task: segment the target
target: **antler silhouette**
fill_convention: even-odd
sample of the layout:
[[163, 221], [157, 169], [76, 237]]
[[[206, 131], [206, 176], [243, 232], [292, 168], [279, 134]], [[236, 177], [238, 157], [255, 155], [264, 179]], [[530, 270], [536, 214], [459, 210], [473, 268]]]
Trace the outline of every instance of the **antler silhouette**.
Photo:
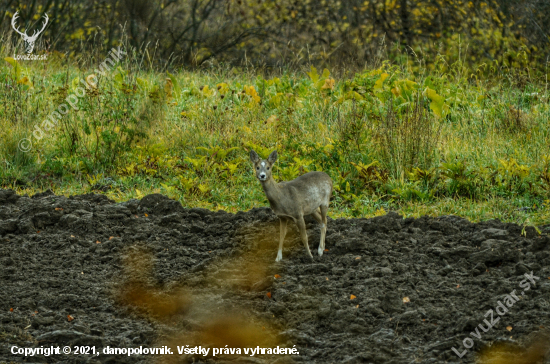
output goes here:
[[18, 17], [18, 12], [17, 12], [13, 15], [12, 20], [12, 26], [14, 30], [22, 36], [24, 41], [25, 41], [25, 45], [26, 49], [29, 54], [31, 53], [34, 47], [34, 44], [39, 35], [43, 32], [48, 23], [49, 19], [49, 18], [46, 13], [44, 16], [45, 20], [45, 21], [41, 30], [37, 31], [36, 29], [32, 35], [33, 36], [28, 36], [26, 32], [24, 33], [20, 32], [18, 26], [16, 29], [16, 20]]
[[25, 37], [27, 36], [26, 32], [24, 33], [20, 32], [18, 26], [16, 29], [16, 20], [18, 17], [18, 12], [17, 12], [13, 15], [12, 20], [12, 26], [15, 31], [21, 35]]
[[43, 31], [47, 25], [49, 20], [49, 18], [46, 13], [44, 16], [45, 20], [45, 21], [41, 30], [37, 32], [36, 29], [33, 34], [30, 38], [36, 38], [39, 34], [43, 32]]

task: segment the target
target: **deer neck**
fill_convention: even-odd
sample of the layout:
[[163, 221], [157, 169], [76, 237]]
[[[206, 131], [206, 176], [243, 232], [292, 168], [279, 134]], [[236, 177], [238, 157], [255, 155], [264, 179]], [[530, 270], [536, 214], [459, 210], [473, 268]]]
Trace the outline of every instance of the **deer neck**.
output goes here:
[[270, 203], [271, 206], [273, 207], [279, 199], [280, 190], [279, 187], [278, 182], [277, 184], [271, 175], [270, 178], [265, 181], [262, 181], [261, 183], [267, 198]]

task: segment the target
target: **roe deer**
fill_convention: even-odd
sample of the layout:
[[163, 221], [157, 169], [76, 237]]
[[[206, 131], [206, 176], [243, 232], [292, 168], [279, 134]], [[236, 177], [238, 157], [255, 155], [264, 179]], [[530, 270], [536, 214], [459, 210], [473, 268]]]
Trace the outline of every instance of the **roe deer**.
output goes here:
[[313, 258], [309, 248], [304, 216], [311, 215], [321, 224], [321, 236], [318, 251], [319, 257], [324, 253], [327, 225], [327, 214], [333, 183], [329, 175], [323, 172], [309, 172], [291, 181], [276, 183], [272, 176], [272, 167], [277, 159], [277, 151], [273, 151], [266, 160], [261, 160], [255, 151], [251, 150], [250, 159], [254, 166], [256, 176], [261, 183], [271, 208], [280, 219], [280, 242], [276, 262], [281, 261], [283, 244], [286, 233], [288, 220], [293, 220], [300, 230], [301, 238], [309, 256]]

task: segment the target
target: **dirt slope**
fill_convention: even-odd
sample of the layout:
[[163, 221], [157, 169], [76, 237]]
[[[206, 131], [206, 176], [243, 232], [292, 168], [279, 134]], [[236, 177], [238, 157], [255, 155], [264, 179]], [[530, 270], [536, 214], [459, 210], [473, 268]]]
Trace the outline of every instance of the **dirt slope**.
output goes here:
[[[519, 352], [550, 325], [550, 239], [527, 227], [524, 237], [520, 226], [493, 221], [475, 224], [456, 217], [405, 219], [394, 213], [371, 219], [329, 219], [325, 255], [308, 260], [294, 225], [288, 233], [282, 263], [275, 263], [279, 232], [277, 219], [268, 207], [235, 214], [197, 209], [185, 209], [177, 202], [158, 194], [117, 204], [100, 195], [56, 196], [48, 192], [30, 197], [21, 197], [9, 190], [0, 190], [0, 362], [134, 363], [139, 362], [206, 362], [213, 356], [166, 356], [64, 355], [24, 357], [10, 354], [12, 345], [23, 347], [91, 345], [98, 347], [147, 347], [197, 342], [215, 316], [229, 331], [240, 325], [231, 322], [235, 312], [250, 325], [265, 333], [266, 343], [298, 349], [299, 355], [216, 356], [217, 360], [252, 363], [285, 362], [330, 363], [473, 363], [475, 352], [496, 342], [507, 342]], [[315, 252], [321, 232], [315, 220], [307, 221], [311, 250]], [[480, 329], [490, 308], [499, 320], [487, 333]], [[119, 298], [139, 275], [143, 291]], [[498, 301], [510, 304], [503, 316], [497, 314]], [[452, 351], [464, 352], [463, 340], [472, 347], [460, 358]], [[137, 264], [128, 262], [133, 253], [143, 254]], [[244, 342], [228, 332], [235, 345]], [[187, 292], [174, 301], [175, 293], [183, 289]], [[537, 276], [530, 282], [525, 273]], [[549, 226], [542, 228], [544, 234], [550, 232]]]

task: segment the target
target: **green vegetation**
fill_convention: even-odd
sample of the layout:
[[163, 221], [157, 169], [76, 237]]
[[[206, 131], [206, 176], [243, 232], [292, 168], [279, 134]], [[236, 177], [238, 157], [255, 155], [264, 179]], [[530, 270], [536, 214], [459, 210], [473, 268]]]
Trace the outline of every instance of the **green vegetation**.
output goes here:
[[[117, 201], [138, 198], [150, 193], [163, 193], [187, 205], [213, 209], [242, 210], [268, 205], [259, 183], [254, 178], [247, 155], [252, 147], [264, 158], [275, 148], [280, 152], [274, 177], [287, 181], [311, 170], [323, 170], [332, 176], [335, 188], [330, 216], [373, 216], [395, 209], [408, 216], [454, 214], [477, 220], [493, 218], [525, 224], [541, 224], [550, 222], [550, 113], [547, 75], [528, 68], [519, 69], [482, 65], [474, 69], [461, 60], [450, 64], [440, 56], [430, 69], [418, 64], [382, 62], [379, 67], [335, 76], [328, 70], [307, 69], [268, 74], [256, 69], [221, 66], [193, 71], [158, 72], [146, 62], [147, 56], [130, 47], [126, 59], [113, 66], [107, 77], [95, 77], [97, 61], [76, 61], [53, 52], [46, 61], [18, 63], [3, 53], [0, 68], [0, 140], [0, 186], [31, 194], [49, 188], [61, 195], [98, 191]], [[87, 80], [99, 80], [88, 84], [86, 95], [78, 98], [56, 125], [45, 119]], [[33, 141], [32, 151], [25, 153], [18, 148], [19, 139], [26, 137]], [[38, 126], [45, 133], [39, 140], [31, 134]]]

